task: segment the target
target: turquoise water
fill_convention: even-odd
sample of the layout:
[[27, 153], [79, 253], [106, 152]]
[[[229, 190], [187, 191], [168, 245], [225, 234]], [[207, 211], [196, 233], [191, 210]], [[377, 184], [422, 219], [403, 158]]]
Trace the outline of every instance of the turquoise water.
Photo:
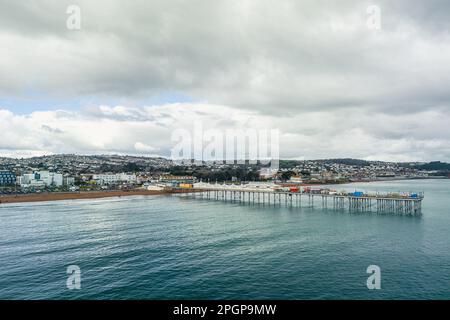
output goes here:
[[[450, 299], [450, 180], [417, 180], [410, 181], [357, 184], [355, 189], [425, 191], [422, 217], [412, 217], [305, 208], [268, 207], [181, 198], [173, 196], [157, 196], [0, 205], [0, 299], [351, 299]], [[77, 264], [81, 270], [81, 290], [68, 290], [66, 286], [66, 267]], [[368, 290], [366, 268], [373, 263], [381, 268], [381, 290]]]

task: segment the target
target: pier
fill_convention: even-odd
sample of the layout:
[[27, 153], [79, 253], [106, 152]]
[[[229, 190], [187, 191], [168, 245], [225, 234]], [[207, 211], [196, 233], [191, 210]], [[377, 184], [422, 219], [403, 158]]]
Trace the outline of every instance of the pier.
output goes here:
[[296, 192], [286, 191], [260, 190], [245, 188], [204, 187], [196, 187], [178, 194], [178, 196], [236, 203], [240, 203], [269, 206], [308, 207], [312, 208], [316, 207], [324, 209], [345, 210], [352, 212], [367, 212], [390, 213], [405, 215], [420, 215], [422, 207], [423, 193], [405, 195], [385, 193], [365, 194], [363, 192], [347, 193], [322, 193], [306, 192], [303, 190]]

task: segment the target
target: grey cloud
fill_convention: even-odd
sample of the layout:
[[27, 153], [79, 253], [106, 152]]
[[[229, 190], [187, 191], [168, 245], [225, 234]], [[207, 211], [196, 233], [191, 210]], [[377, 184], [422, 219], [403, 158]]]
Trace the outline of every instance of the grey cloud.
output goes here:
[[[449, 160], [448, 131], [446, 122], [449, 118], [450, 45], [448, 12], [450, 8], [448, 1], [327, 1], [323, 0], [245, 1], [129, 1], [10, 1], [0, 0], [0, 97], [20, 97], [30, 90], [62, 98], [105, 97], [110, 101], [114, 99], [136, 101], [135, 107], [107, 107], [92, 106], [74, 114], [61, 111], [55, 116], [62, 121], [110, 121], [114, 124], [132, 125], [134, 136], [118, 137], [115, 144], [119, 151], [132, 150], [140, 135], [147, 135], [146, 130], [138, 126], [148, 124], [164, 131], [153, 138], [165, 141], [165, 135], [184, 118], [184, 107], [152, 110], [157, 107], [138, 102], [165, 93], [178, 92], [206, 105], [221, 105], [230, 107], [229, 114], [217, 116], [218, 126], [248, 126], [249, 120], [239, 122], [231, 114], [245, 109], [267, 125], [277, 126], [282, 122], [283, 129], [297, 139], [286, 144], [293, 148], [286, 156], [299, 156], [297, 149], [305, 150], [305, 156], [330, 157], [330, 149], [334, 156], [377, 157], [406, 156], [426, 159], [429, 153]], [[70, 145], [73, 150], [107, 150], [113, 144], [105, 138], [98, 144], [89, 144], [76, 137], [64, 136], [65, 130], [54, 150]], [[77, 3], [82, 9], [82, 31], [66, 30], [66, 6]], [[369, 30], [366, 25], [366, 7], [373, 4], [381, 7], [382, 29], [378, 31]], [[27, 150], [35, 143], [43, 148], [52, 149], [42, 140], [29, 136], [18, 147]], [[196, 117], [208, 119], [215, 113], [205, 108], [195, 110]], [[4, 138], [3, 148], [10, 148], [14, 143]], [[352, 136], [362, 144], [357, 147], [352, 143]], [[155, 147], [167, 151], [162, 142]], [[16, 138], [13, 133], [8, 133], [8, 139]], [[328, 137], [340, 137], [345, 143]], [[46, 135], [52, 136], [51, 130], [44, 130]], [[374, 149], [363, 144], [368, 141]], [[320, 117], [310, 115], [316, 111]], [[292, 125], [285, 118], [292, 119]]]
[[57, 134], [62, 133], [63, 133], [63, 130], [62, 130], [58, 128], [53, 128], [47, 125], [43, 124], [42, 126], [41, 124], [41, 128], [46, 131]]
[[[33, 60], [16, 69], [7, 65], [8, 74], [26, 74], [26, 78], [11, 79], [18, 90], [32, 84], [35, 88], [44, 92], [72, 95], [104, 95], [118, 98], [127, 97], [142, 99], [166, 91], [182, 92], [196, 100], [247, 108], [275, 114], [280, 110], [292, 113], [304, 110], [323, 110], [349, 106], [374, 107], [390, 111], [394, 108], [418, 110], [449, 102], [450, 94], [444, 84], [450, 80], [450, 44], [445, 38], [447, 27], [444, 12], [448, 5], [441, 1], [422, 2], [418, 1], [378, 1], [382, 11], [383, 29], [376, 33], [366, 28], [366, 7], [373, 2], [350, 1], [338, 3], [331, 1], [285, 1], [275, 4], [270, 1], [231, 1], [223, 2], [201, 1], [135, 1], [126, 3], [115, 1], [49, 1], [1, 2], [0, 24], [4, 33], [14, 37], [4, 41], [6, 47], [13, 46], [18, 50], [33, 50]], [[65, 29], [65, 7], [73, 2], [82, 8], [82, 30], [75, 32]], [[27, 53], [22, 57], [5, 56], [8, 59], [30, 59]], [[411, 25], [421, 31], [415, 34], [408, 31]], [[42, 48], [35, 50], [40, 44], [49, 46], [49, 53]], [[429, 20], [434, 21], [435, 28], [428, 28]], [[0, 90], [10, 92], [5, 84]], [[51, 46], [58, 50], [57, 54], [51, 51]], [[431, 14], [432, 19], [427, 19], [427, 13]]]

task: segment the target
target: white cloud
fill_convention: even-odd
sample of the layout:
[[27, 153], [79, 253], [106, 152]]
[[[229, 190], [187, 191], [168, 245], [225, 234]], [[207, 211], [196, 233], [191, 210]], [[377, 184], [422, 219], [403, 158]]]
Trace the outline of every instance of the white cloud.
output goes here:
[[145, 144], [141, 142], [136, 142], [134, 146], [135, 150], [139, 152], [154, 152], [156, 149], [149, 145]]
[[176, 143], [170, 140], [174, 130], [185, 129], [193, 134], [194, 125], [201, 123], [204, 130], [213, 129], [220, 130], [225, 135], [227, 129], [279, 129], [281, 134], [280, 139], [280, 154], [282, 158], [307, 158], [351, 157], [382, 160], [429, 161], [435, 159], [450, 160], [450, 114], [446, 109], [409, 114], [360, 113], [357, 108], [333, 111], [305, 112], [292, 116], [283, 115], [275, 116], [218, 105], [185, 103], [136, 108], [120, 106], [115, 107], [103, 106], [78, 112], [57, 111], [35, 112], [25, 115], [18, 115], [6, 110], [0, 110], [0, 126], [3, 132], [0, 142], [0, 155], [7, 156], [20, 154], [29, 155], [61, 153], [78, 153], [89, 154], [110, 153], [170, 156], [170, 150]]

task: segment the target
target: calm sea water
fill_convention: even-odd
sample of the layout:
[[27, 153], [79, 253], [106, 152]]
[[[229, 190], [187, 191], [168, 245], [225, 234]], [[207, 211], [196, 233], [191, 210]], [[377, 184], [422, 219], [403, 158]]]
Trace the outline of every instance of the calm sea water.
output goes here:
[[[416, 217], [344, 212], [306, 208], [267, 207], [188, 199], [171, 196], [157, 196], [0, 205], [0, 299], [341, 299], [404, 299], [450, 299], [450, 180], [418, 180], [410, 181], [357, 184], [355, 188], [370, 190], [400, 190], [425, 191], [422, 217]], [[81, 290], [68, 290], [66, 286], [66, 267], [77, 264], [81, 269]], [[381, 290], [368, 290], [366, 268], [373, 263], [381, 268]]]

